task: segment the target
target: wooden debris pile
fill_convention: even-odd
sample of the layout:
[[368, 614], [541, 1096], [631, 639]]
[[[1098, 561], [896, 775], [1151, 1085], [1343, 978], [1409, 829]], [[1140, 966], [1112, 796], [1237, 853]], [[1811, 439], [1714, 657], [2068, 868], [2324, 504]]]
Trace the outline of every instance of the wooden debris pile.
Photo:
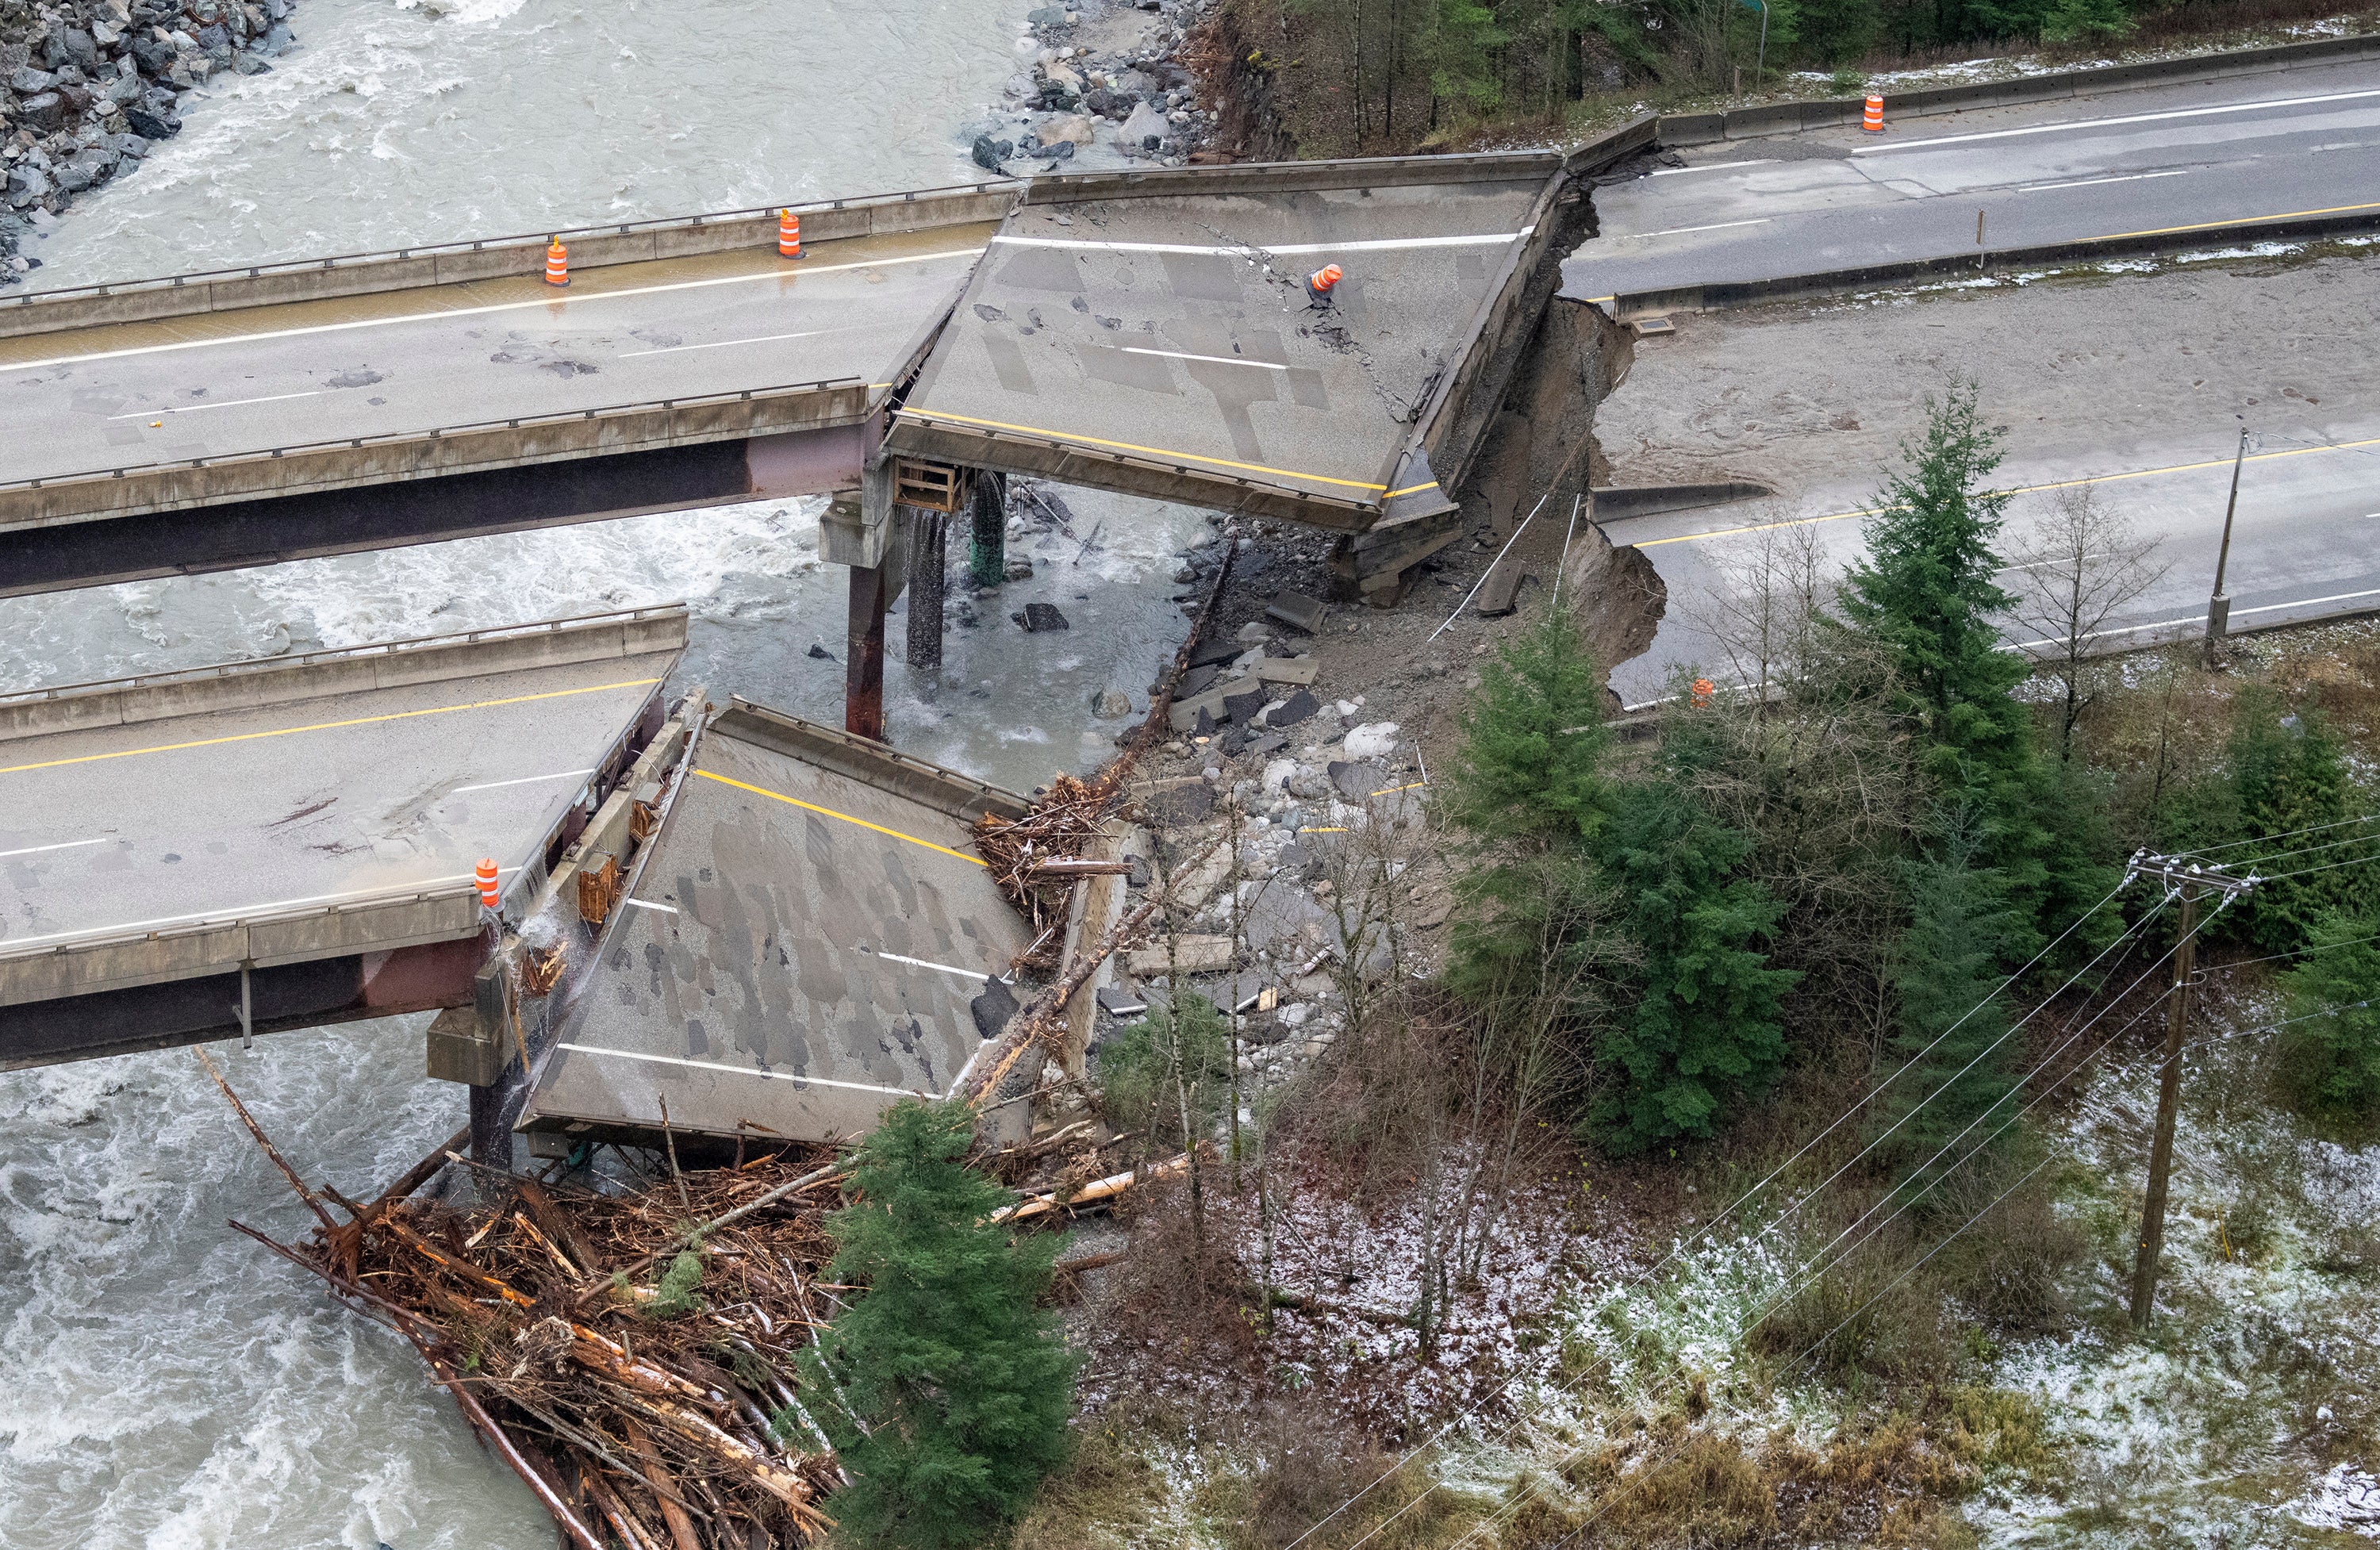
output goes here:
[[986, 812], [975, 824], [975, 842], [1004, 896], [1034, 926], [1038, 940], [1019, 965], [1043, 970], [1054, 968], [1075, 880], [1086, 876], [1127, 869], [1122, 862], [1084, 860], [1084, 853], [1103, 835], [1103, 824], [1119, 784], [1105, 771], [1089, 781], [1060, 772], [1033, 808], [1014, 821]]
[[483, 1204], [467, 1209], [407, 1197], [449, 1158], [445, 1147], [369, 1205], [306, 1186], [271, 1147], [226, 1087], [237, 1111], [319, 1218], [308, 1240], [285, 1245], [237, 1222], [235, 1227], [320, 1277], [346, 1302], [410, 1340], [469, 1418], [584, 1550], [743, 1550], [808, 1544], [832, 1524], [818, 1500], [841, 1479], [828, 1442], [803, 1399], [795, 1358], [840, 1306], [824, 1269], [833, 1252], [821, 1218], [836, 1203], [837, 1170], [790, 1152], [730, 1168], [686, 1171], [631, 1193], [600, 1194], [506, 1176], [482, 1181]]

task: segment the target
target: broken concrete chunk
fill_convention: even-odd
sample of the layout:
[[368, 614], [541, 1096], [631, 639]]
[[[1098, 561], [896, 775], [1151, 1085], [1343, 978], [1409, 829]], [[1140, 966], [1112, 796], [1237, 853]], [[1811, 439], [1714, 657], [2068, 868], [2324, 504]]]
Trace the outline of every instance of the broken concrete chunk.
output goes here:
[[1310, 718], [1320, 709], [1320, 703], [1311, 695], [1301, 688], [1283, 707], [1272, 715], [1270, 724], [1276, 727], [1285, 727], [1294, 725]]
[[1266, 611], [1267, 615], [1307, 634], [1318, 632], [1327, 615], [1327, 606], [1318, 600], [1285, 590], [1275, 595]]
[[1266, 683], [1309, 685], [1314, 682], [1318, 669], [1318, 660], [1309, 654], [1292, 658], [1267, 658], [1255, 664], [1256, 676]]
[[1033, 602], [1026, 605], [1023, 612], [1022, 621], [1026, 631], [1035, 633], [1069, 630], [1070, 624], [1063, 613], [1054, 605], [1043, 602]]
[[1150, 978], [1175, 973], [1185, 974], [1217, 973], [1230, 968], [1233, 944], [1228, 936], [1184, 935], [1170, 944], [1161, 940], [1129, 953], [1126, 969], [1135, 978]]
[[999, 1036], [1018, 1009], [1018, 1003], [1008, 987], [997, 979], [987, 981], [984, 991], [971, 1001], [970, 1010], [977, 1029], [983, 1039], [990, 1040]]
[[1251, 620], [1242, 625], [1233, 638], [1244, 645], [1261, 645], [1270, 639], [1272, 632], [1260, 621]]
[[1373, 764], [1333, 760], [1328, 767], [1328, 775], [1342, 797], [1349, 802], [1359, 801], [1401, 782], [1391, 780], [1381, 767]]
[[1148, 1004], [1146, 999], [1138, 993], [1117, 987], [1102, 987], [1095, 993], [1098, 1003], [1112, 1018], [1121, 1021], [1135, 1018], [1147, 1011]]
[[[1176, 697], [1171, 708], [1171, 725], [1175, 732], [1188, 732], [1195, 730], [1198, 717], [1204, 713], [1211, 721], [1222, 713], [1225, 688], [1219, 686], [1184, 697]], [[1211, 733], [1210, 725], [1200, 731]]]
[[1203, 643], [1193, 652], [1189, 664], [1192, 669], [1210, 665], [1217, 665], [1230, 661], [1242, 654], [1245, 648], [1243, 644], [1231, 640], [1210, 639]]
[[1520, 587], [1532, 577], [1517, 556], [1508, 554], [1494, 563], [1480, 587], [1476, 604], [1477, 612], [1483, 617], [1503, 617], [1515, 612]]
[[1250, 687], [1237, 693], [1227, 694], [1223, 701], [1223, 710], [1235, 722], [1245, 726], [1251, 723], [1266, 703], [1269, 697], [1265, 690], [1259, 685]]
[[1196, 710], [1191, 731], [1196, 737], [1211, 738], [1215, 733], [1218, 724], [1211, 710], [1202, 706]]
[[807, 656], [814, 660], [832, 661], [837, 660], [820, 644], [814, 643], [808, 648]]
[[1264, 757], [1286, 746], [1289, 739], [1284, 735], [1274, 733], [1268, 733], [1250, 742], [1245, 751], [1251, 757]]

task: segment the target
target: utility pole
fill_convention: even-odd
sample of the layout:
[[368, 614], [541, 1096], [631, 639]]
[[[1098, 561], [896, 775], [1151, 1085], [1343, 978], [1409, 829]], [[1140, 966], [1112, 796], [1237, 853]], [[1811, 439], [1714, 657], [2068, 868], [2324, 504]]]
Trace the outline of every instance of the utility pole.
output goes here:
[[2228, 634], [2228, 598], [2224, 586], [2242, 463], [2250, 433], [2244, 425], [2240, 429], [2214, 585], [2208, 610], [2204, 654], [2209, 666], [2217, 665]]
[[2160, 1071], [2159, 1096], [2143, 1205], [2143, 1216], [2131, 1291], [2131, 1320], [2135, 1329], [2145, 1330], [2149, 1323], [2158, 1273], [2172, 1151], [2178, 1121], [2181, 1051], [2186, 1020], [2188, 989], [2194, 969], [2194, 937], [2198, 923], [2198, 902], [2203, 892], [2222, 892], [2228, 900], [2254, 887], [2255, 878], [2231, 878], [2168, 856], [2136, 860], [2133, 875], [2155, 878], [2179, 890], [2181, 902], [2180, 932], [2168, 996], [2165, 1047]]

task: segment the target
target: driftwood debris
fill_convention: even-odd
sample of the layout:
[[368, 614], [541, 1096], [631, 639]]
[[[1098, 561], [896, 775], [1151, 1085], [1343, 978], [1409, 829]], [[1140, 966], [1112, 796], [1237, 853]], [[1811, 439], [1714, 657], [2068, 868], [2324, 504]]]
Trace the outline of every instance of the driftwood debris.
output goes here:
[[[730, 1168], [686, 1170], [659, 1188], [605, 1195], [498, 1175], [472, 1208], [412, 1196], [447, 1157], [451, 1141], [367, 1205], [301, 1180], [206, 1060], [242, 1122], [322, 1223], [302, 1241], [284, 1244], [239, 1222], [232, 1226], [322, 1279], [336, 1297], [413, 1343], [437, 1381], [582, 1550], [735, 1550], [810, 1543], [832, 1525], [818, 1500], [840, 1480], [838, 1467], [804, 1401], [795, 1357], [832, 1312], [822, 1284], [833, 1247], [822, 1222], [843, 1172], [813, 1154], [784, 1153]], [[325, 1200], [346, 1207], [352, 1220], [332, 1218]]]
[[1187, 1152], [1167, 1161], [1154, 1164], [1140, 1171], [1128, 1170], [1096, 1181], [1061, 1198], [1060, 1191], [1030, 1196], [1014, 1205], [993, 1212], [990, 1220], [1018, 1222], [1109, 1202], [1135, 1185], [1185, 1171], [1190, 1164]]

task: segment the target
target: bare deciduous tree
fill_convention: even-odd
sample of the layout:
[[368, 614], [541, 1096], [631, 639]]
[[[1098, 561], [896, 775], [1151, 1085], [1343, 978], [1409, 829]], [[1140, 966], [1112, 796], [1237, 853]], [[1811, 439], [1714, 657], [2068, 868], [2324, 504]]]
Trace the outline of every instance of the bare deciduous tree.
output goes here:
[[2130, 521], [2098, 499], [2089, 485], [2079, 485], [2058, 492], [2049, 511], [2010, 545], [2004, 583], [2015, 600], [2012, 614], [2030, 639], [2020, 644], [2037, 658], [2060, 687], [2058, 747], [2061, 759], [2070, 757], [2075, 726], [2097, 692], [2101, 670], [2093, 656], [2110, 620], [2163, 578], [2169, 566], [2156, 558], [2157, 539], [2141, 538]]
[[1814, 657], [1818, 620], [1834, 589], [1835, 578], [1816, 525], [1785, 518], [1766, 526], [1713, 559], [1718, 580], [1702, 595], [1681, 604], [1682, 612], [1716, 641], [1735, 681], [1752, 693], [1755, 706], [1767, 707], [1806, 676]]

